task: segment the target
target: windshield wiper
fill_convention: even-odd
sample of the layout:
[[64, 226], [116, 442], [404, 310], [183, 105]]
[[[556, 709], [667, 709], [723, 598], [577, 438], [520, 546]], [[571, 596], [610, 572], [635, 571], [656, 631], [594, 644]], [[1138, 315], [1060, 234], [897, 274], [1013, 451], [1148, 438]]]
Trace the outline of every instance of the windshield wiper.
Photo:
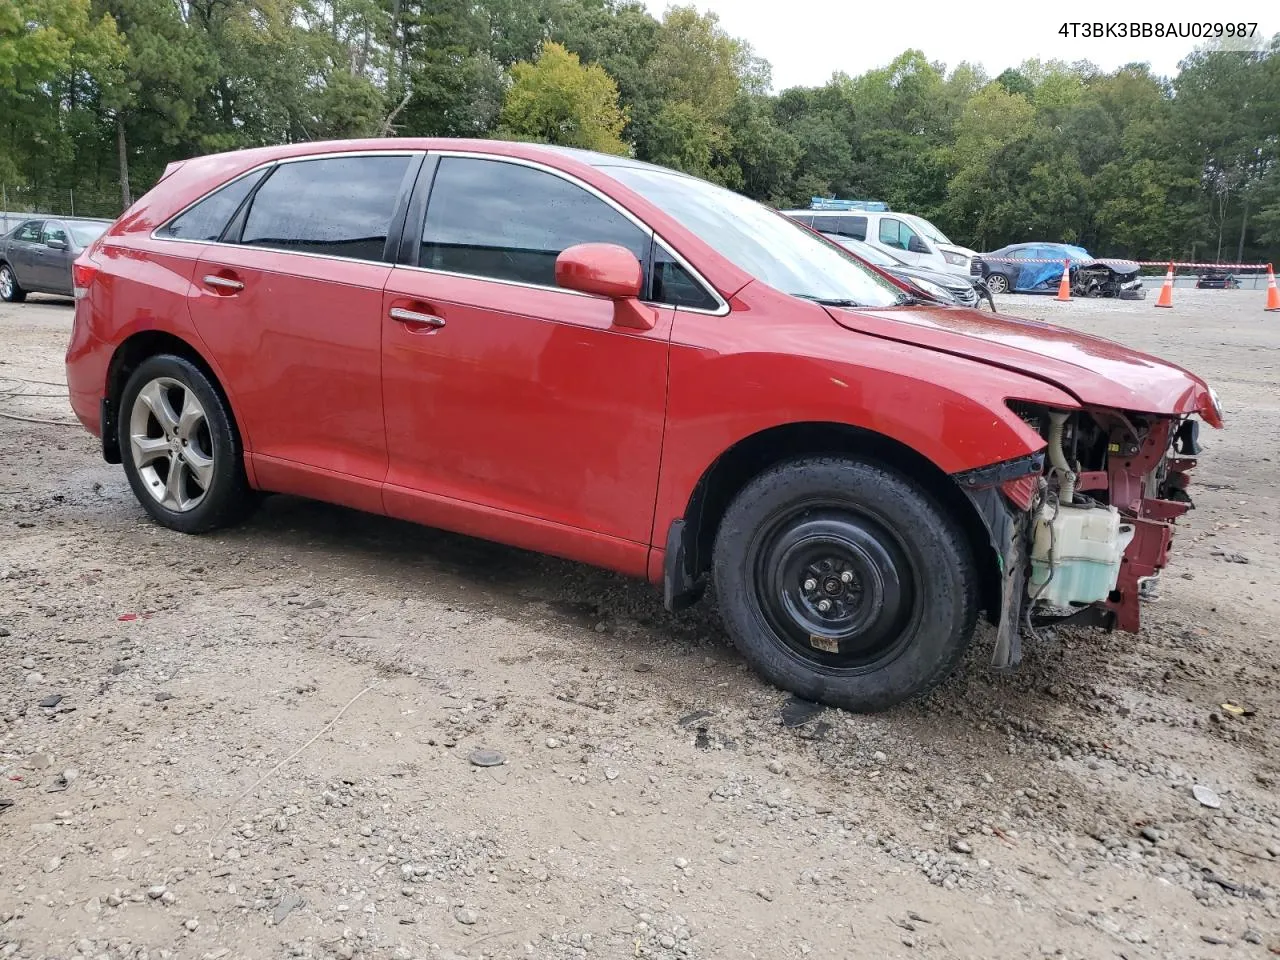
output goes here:
[[854, 300], [845, 298], [824, 298], [806, 294], [796, 293], [792, 296], [794, 296], [814, 302], [823, 306], [847, 308], [856, 307], [864, 307], [866, 305]]

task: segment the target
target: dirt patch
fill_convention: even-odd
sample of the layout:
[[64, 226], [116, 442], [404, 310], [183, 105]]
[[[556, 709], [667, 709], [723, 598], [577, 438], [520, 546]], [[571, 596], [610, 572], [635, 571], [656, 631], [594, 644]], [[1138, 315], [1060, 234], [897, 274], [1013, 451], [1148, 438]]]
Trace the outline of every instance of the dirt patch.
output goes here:
[[990, 636], [980, 636], [961, 672], [930, 698], [878, 717], [801, 710], [744, 668], [709, 605], [673, 618], [648, 587], [587, 568], [329, 506], [275, 496], [241, 529], [188, 538], [147, 523], [122, 477], [81, 429], [40, 422], [72, 419], [61, 387], [70, 305], [38, 301], [0, 308], [0, 413], [0, 458], [0, 957], [752, 957], [1207, 957], [1280, 951], [1277, 637], [1280, 577], [1275, 474], [1280, 443], [1280, 330], [1255, 291], [1180, 291], [1172, 312], [1141, 303], [1003, 297], [1002, 308], [1103, 334], [1178, 361], [1211, 379], [1229, 415], [1226, 432], [1207, 431], [1190, 514], [1141, 636], [1061, 630], [1028, 647], [1026, 664], [1010, 677], [987, 672]]

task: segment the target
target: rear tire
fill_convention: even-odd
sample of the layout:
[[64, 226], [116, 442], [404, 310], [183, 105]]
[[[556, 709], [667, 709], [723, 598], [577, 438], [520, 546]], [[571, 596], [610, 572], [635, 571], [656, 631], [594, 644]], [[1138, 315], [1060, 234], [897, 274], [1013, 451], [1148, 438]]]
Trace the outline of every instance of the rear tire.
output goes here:
[[766, 680], [803, 698], [856, 712], [880, 711], [929, 690], [950, 674], [964, 654], [975, 627], [977, 608], [975, 563], [962, 528], [917, 483], [879, 464], [838, 457], [809, 457], [776, 465], [750, 482], [730, 505], [718, 531], [714, 556], [714, 577], [722, 615], [738, 650]]
[[8, 263], [0, 264], [0, 300], [12, 303], [21, 303], [26, 300], [27, 292], [19, 285], [15, 274], [12, 268]]
[[185, 533], [200, 534], [233, 524], [246, 517], [256, 500], [245, 475], [242, 446], [229, 409], [209, 378], [186, 358], [168, 354], [149, 357], [132, 373], [119, 398], [118, 439], [125, 472], [137, 499], [152, 518], [164, 526]]

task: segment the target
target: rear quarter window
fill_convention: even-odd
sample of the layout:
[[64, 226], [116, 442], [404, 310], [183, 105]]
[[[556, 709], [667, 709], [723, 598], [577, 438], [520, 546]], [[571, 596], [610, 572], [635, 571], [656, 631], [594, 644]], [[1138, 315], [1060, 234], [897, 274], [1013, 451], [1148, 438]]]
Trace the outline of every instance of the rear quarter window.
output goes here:
[[228, 223], [246, 198], [267, 172], [264, 168], [241, 177], [217, 189], [171, 220], [156, 233], [160, 237], [198, 241], [215, 241], [220, 238]]

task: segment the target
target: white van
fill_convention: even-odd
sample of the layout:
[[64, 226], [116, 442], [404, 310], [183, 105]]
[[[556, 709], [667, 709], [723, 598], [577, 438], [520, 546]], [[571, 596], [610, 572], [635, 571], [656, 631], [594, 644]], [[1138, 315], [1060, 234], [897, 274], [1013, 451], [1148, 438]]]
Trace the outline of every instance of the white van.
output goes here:
[[950, 273], [969, 275], [972, 258], [978, 255], [975, 251], [953, 244], [935, 225], [918, 216], [892, 211], [854, 210], [808, 210], [783, 210], [781, 213], [822, 233], [852, 238], [884, 249], [913, 265]]

